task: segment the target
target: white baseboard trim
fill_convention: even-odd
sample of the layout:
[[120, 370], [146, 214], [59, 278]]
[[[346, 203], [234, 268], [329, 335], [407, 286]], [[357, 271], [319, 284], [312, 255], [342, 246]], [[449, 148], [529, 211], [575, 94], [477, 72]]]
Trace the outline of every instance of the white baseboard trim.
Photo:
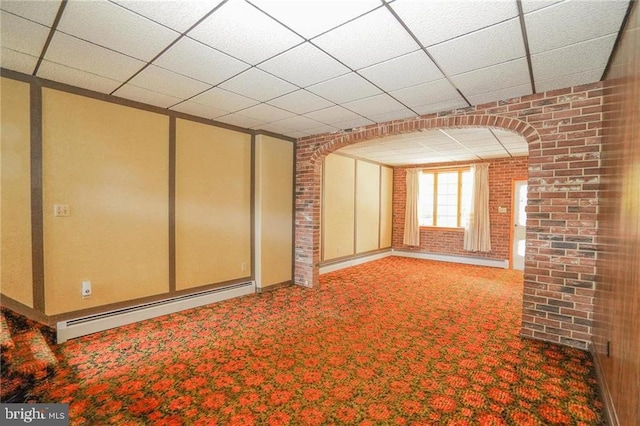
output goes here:
[[57, 343], [63, 343], [70, 339], [121, 326], [209, 304], [233, 298], [255, 293], [256, 289], [255, 282], [251, 281], [198, 293], [179, 296], [172, 299], [159, 301], [75, 319], [57, 322]]
[[320, 275], [330, 272], [369, 262], [375, 260], [381, 259], [392, 255], [392, 250], [383, 252], [351, 259], [322, 266], [320, 266], [319, 271]]
[[402, 250], [392, 250], [392, 255], [396, 256], [421, 259], [441, 261], [448, 262], [493, 267], [507, 269], [509, 268], [509, 260], [494, 259], [480, 258], [469, 256], [447, 255], [431, 253], [406, 251]]

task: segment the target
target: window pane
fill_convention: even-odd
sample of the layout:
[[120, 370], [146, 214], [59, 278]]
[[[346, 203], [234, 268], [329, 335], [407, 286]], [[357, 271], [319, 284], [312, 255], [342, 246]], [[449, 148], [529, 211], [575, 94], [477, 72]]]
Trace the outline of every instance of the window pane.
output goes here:
[[461, 206], [461, 226], [467, 227], [469, 223], [470, 215], [473, 181], [473, 177], [470, 171], [463, 171], [462, 174], [462, 183]]
[[437, 195], [437, 226], [444, 227], [457, 227], [458, 201], [458, 171], [454, 172], [443, 172], [438, 174]]
[[422, 226], [433, 226], [434, 222], [434, 207], [433, 203], [434, 197], [434, 173], [420, 173], [419, 184], [419, 224]]

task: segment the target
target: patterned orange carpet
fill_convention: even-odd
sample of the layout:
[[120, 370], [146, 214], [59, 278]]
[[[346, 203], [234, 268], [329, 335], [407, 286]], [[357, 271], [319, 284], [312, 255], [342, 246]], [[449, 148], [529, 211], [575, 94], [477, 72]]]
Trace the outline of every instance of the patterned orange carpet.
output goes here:
[[391, 257], [321, 276], [319, 288], [307, 289], [294, 286], [220, 303], [73, 340], [57, 348], [61, 363], [59, 374], [32, 395], [35, 402], [69, 402], [71, 424], [108, 425], [218, 425], [392, 425], [553, 425], [601, 425], [602, 405], [597, 392], [591, 357], [583, 351], [519, 338], [518, 334], [522, 299], [522, 275], [514, 271]]

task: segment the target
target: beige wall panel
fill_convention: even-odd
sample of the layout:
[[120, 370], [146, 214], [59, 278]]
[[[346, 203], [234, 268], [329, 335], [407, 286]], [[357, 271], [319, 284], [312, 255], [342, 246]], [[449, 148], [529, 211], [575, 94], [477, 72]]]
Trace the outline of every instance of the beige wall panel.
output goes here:
[[355, 159], [332, 154], [325, 158], [324, 166], [323, 231], [323, 259], [328, 260], [354, 254], [354, 239], [355, 171]]
[[250, 276], [251, 266], [251, 135], [185, 120], [177, 120], [176, 155], [176, 289], [181, 290]]
[[1, 140], [0, 149], [1, 169], [0, 204], [1, 208], [0, 233], [1, 248], [0, 275], [1, 283], [0, 287], [2, 294], [11, 298], [29, 307], [33, 307], [32, 263], [31, 242], [30, 153], [30, 84], [4, 78], [0, 79], [0, 114]]
[[257, 207], [260, 220], [260, 235], [256, 235], [259, 245], [260, 277], [259, 281], [262, 288], [272, 285], [292, 280], [293, 210], [293, 143], [268, 136], [260, 135], [257, 139], [256, 149], [259, 174], [257, 178], [257, 197], [260, 201]]
[[[44, 202], [45, 314], [52, 315], [168, 292], [168, 117], [140, 110], [48, 89], [43, 89], [43, 180]], [[70, 217], [53, 217], [53, 204], [65, 204], [70, 206]], [[81, 283], [85, 280], [92, 280], [93, 294], [88, 298], [81, 298]]]
[[380, 248], [388, 248], [392, 246], [392, 220], [393, 198], [393, 168], [381, 166], [380, 207]]
[[380, 165], [358, 160], [356, 171], [356, 252], [361, 253], [378, 249], [379, 245], [380, 203]]

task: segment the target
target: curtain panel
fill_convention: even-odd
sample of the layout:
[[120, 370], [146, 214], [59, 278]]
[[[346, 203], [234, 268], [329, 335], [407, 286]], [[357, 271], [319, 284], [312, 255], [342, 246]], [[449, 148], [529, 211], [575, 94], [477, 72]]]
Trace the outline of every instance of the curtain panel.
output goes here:
[[488, 163], [475, 164], [471, 166], [471, 172], [473, 180], [472, 198], [468, 225], [465, 229], [464, 238], [464, 250], [474, 252], [487, 252], [491, 251], [491, 239], [489, 209], [489, 182]]
[[408, 169], [406, 176], [406, 194], [405, 217], [403, 244], [411, 246], [420, 246], [420, 232], [418, 208], [419, 186], [419, 176], [420, 170], [416, 169]]

